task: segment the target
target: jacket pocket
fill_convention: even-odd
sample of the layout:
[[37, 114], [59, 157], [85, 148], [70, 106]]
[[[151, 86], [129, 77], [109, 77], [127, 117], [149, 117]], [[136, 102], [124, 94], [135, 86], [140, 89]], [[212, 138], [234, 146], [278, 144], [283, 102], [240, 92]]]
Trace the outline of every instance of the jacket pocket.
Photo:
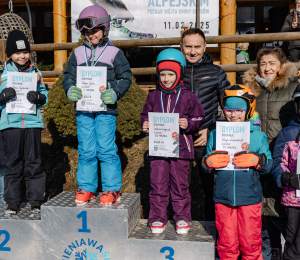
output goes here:
[[0, 115], [6, 119], [6, 123], [7, 125], [14, 124], [20, 124], [21, 126], [22, 122], [23, 114], [15, 113], [6, 113], [6, 109], [2, 111], [2, 115]]

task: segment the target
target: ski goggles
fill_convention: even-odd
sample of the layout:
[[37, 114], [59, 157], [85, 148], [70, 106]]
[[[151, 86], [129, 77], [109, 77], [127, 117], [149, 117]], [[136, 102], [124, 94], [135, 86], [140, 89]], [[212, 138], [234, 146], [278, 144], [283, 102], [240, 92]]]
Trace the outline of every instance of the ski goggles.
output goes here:
[[78, 19], [76, 20], [75, 25], [76, 29], [79, 31], [80, 31], [84, 28], [89, 30], [99, 26], [105, 23], [107, 23], [111, 21], [110, 15], [107, 15], [109, 16], [98, 18], [93, 18], [89, 17]]

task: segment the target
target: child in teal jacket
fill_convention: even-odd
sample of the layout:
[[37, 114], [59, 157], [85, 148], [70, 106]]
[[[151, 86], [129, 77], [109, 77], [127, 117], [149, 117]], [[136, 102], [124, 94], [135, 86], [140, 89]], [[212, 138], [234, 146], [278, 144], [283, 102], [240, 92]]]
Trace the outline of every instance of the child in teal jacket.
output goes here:
[[262, 188], [260, 182], [260, 174], [266, 174], [271, 172], [273, 163], [267, 140], [266, 134], [260, 131], [260, 121], [258, 118], [258, 113], [254, 114], [256, 102], [254, 94], [248, 87], [241, 85], [234, 85], [225, 90], [222, 102], [222, 107], [226, 120], [232, 122], [239, 122], [250, 121], [250, 146], [246, 150], [239, 152], [234, 155], [233, 162], [237, 167], [248, 168], [250, 170], [214, 170], [218, 168], [226, 167], [230, 161], [230, 157], [227, 151], [216, 151], [216, 130], [211, 132], [207, 146], [207, 154], [202, 161], [202, 166], [205, 171], [215, 175], [214, 192], [214, 196], [216, 219], [216, 226], [219, 232], [218, 244], [217, 248], [221, 259], [237, 259], [242, 252], [242, 259], [252, 259], [263, 260], [262, 255], [262, 248], [261, 229], [262, 223], [261, 214]]
[[[1, 111], [0, 128], [3, 138], [5, 153], [4, 186], [4, 199], [7, 204], [7, 214], [17, 214], [20, 205], [19, 196], [20, 185], [24, 174], [27, 190], [27, 196], [31, 205], [31, 211], [39, 212], [41, 203], [44, 199], [46, 176], [41, 163], [41, 130], [44, 128], [43, 119], [39, 108], [46, 105], [48, 93], [43, 82], [41, 72], [30, 62], [30, 45], [24, 33], [18, 30], [14, 30], [9, 33], [6, 45], [6, 51], [8, 59], [0, 68], [1, 73], [0, 98]], [[16, 94], [15, 89], [8, 85], [7, 78], [9, 72], [37, 73], [37, 91], [28, 91], [27, 96], [28, 101], [36, 105], [36, 114], [7, 113], [6, 108], [7, 102], [15, 98]], [[23, 151], [25, 159], [25, 167], [23, 168]]]

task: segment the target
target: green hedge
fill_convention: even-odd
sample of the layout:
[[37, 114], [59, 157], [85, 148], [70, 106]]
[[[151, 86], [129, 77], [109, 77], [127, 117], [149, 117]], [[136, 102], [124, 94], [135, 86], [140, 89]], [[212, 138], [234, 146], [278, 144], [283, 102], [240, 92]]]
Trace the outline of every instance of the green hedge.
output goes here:
[[[44, 117], [46, 125], [52, 135], [59, 135], [63, 134], [75, 136], [77, 135], [77, 130], [76, 119], [74, 113], [74, 102], [68, 100], [63, 89], [63, 76], [62, 74], [49, 92], [49, 98], [48, 105], [44, 109]], [[122, 99], [118, 101], [119, 115], [117, 118], [117, 138], [124, 142], [125, 141], [131, 140], [137, 135], [141, 134], [140, 117], [140, 113], [146, 100], [147, 94], [137, 85], [134, 77], [132, 77], [132, 84], [128, 91]], [[75, 47], [75, 48], [79, 46], [84, 42], [82, 38]], [[65, 69], [67, 62], [62, 66]]]

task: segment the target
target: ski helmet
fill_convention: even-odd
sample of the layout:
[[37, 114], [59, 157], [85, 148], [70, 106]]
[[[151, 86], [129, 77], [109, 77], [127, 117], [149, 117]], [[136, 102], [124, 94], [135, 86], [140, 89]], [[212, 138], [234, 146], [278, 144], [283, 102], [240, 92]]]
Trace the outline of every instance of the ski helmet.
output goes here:
[[247, 104], [247, 109], [245, 117], [248, 121], [253, 115], [255, 111], [256, 105], [256, 99], [255, 95], [251, 89], [244, 85], [240, 84], [238, 85], [234, 85], [227, 88], [224, 92], [221, 104], [222, 109], [226, 108], [225, 107], [225, 103], [227, 98], [232, 97], [236, 97], [241, 98], [245, 100]]
[[169, 70], [173, 71], [176, 75], [176, 79], [172, 87], [167, 90], [171, 90], [175, 88], [179, 81], [183, 79], [184, 73], [186, 67], [186, 63], [185, 59], [183, 55], [179, 50], [170, 48], [160, 52], [157, 58], [156, 63], [157, 76], [160, 84], [163, 89], [166, 89], [160, 80], [160, 76], [159, 72], [165, 70]]
[[109, 32], [110, 28], [110, 22], [111, 20], [109, 15], [106, 10], [102, 7], [97, 5], [92, 5], [94, 6], [89, 6], [82, 10], [80, 14], [78, 19], [76, 20], [75, 25], [76, 29], [82, 33], [83, 35], [86, 30], [89, 30], [97, 27], [98, 28], [103, 28], [104, 33], [104, 37], [108, 37]]
[[293, 99], [295, 111], [298, 118], [299, 120], [300, 116], [300, 86], [299, 84], [293, 94], [293, 98], [292, 96]]

